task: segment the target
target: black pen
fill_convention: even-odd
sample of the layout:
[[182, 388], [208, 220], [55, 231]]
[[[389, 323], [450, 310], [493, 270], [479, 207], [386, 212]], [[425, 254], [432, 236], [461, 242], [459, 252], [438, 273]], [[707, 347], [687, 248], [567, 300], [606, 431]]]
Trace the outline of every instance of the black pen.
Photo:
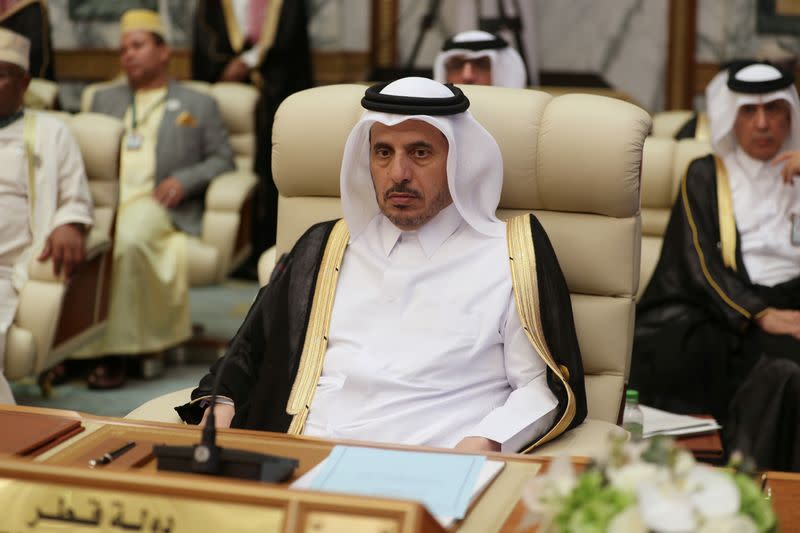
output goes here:
[[131, 441], [116, 449], [110, 452], [105, 452], [100, 458], [92, 459], [88, 462], [90, 467], [94, 467], [100, 465], [105, 465], [110, 463], [126, 452], [133, 448], [136, 444], [135, 442]]

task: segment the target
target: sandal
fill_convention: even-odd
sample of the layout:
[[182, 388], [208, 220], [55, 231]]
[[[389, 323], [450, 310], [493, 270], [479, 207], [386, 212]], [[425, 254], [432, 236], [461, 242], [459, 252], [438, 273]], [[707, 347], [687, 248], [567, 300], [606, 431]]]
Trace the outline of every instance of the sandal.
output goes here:
[[125, 384], [127, 377], [127, 358], [120, 356], [109, 356], [102, 359], [92, 368], [87, 376], [87, 384], [90, 389], [99, 390], [108, 390], [120, 388]]
[[49, 369], [41, 372], [37, 379], [37, 384], [39, 385], [43, 397], [48, 398], [52, 395], [53, 387], [66, 383], [71, 378], [66, 362], [62, 361]]

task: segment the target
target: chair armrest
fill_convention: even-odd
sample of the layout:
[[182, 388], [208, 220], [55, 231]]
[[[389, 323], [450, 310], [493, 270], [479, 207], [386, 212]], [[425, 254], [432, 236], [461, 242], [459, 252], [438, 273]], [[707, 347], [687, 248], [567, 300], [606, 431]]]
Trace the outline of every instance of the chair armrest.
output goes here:
[[[111, 249], [112, 243], [111, 239], [101, 231], [93, 228], [88, 235], [85, 242], [85, 261], [88, 261], [106, 252]], [[40, 261], [36, 258], [40, 255], [36, 252], [29, 263], [28, 272], [29, 279], [38, 281], [57, 282], [63, 282], [63, 278], [54, 276], [52, 258], [45, 261]]]
[[263, 252], [258, 261], [257, 266], [258, 280], [261, 287], [267, 285], [275, 266], [277, 250], [276, 246], [272, 246]]
[[240, 211], [243, 205], [249, 196], [253, 192], [257, 182], [257, 178], [253, 173], [244, 171], [231, 171], [220, 175], [214, 178], [210, 184], [206, 193], [205, 203], [208, 210], [232, 211], [236, 212]]

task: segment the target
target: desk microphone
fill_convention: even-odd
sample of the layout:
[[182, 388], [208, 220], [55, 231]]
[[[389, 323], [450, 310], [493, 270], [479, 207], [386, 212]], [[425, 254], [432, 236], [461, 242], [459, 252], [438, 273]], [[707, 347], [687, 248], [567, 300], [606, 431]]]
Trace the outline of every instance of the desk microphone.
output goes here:
[[241, 450], [222, 448], [216, 444], [215, 409], [217, 395], [223, 373], [229, 358], [225, 356], [216, 375], [212, 391], [209, 415], [204, 426], [200, 443], [193, 446], [180, 446], [158, 445], [153, 448], [158, 470], [188, 473], [194, 473], [277, 483], [289, 479], [299, 462], [295, 459]]

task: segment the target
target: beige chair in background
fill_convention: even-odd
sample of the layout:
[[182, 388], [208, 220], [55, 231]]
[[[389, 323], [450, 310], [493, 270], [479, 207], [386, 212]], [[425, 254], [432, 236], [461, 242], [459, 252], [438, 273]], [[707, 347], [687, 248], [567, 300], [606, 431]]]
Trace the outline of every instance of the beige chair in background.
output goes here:
[[[669, 139], [673, 139], [680, 129], [696, 114], [690, 110], [673, 110], [658, 112], [653, 115], [653, 123], [651, 135], [653, 137]], [[700, 113], [701, 116], [705, 117], [705, 113]]]
[[[195, 81], [180, 82], [191, 88], [214, 97], [219, 107], [222, 119], [228, 131], [230, 143], [235, 153], [237, 169], [220, 175], [213, 179], [206, 192], [202, 228], [200, 238], [189, 238], [188, 255], [190, 284], [194, 286], [219, 283], [250, 255], [252, 216], [255, 188], [258, 180], [251, 168], [255, 150], [254, 114], [259, 92], [251, 86], [238, 83], [223, 83], [211, 84]], [[111, 81], [89, 85], [84, 90], [81, 97], [81, 110], [90, 110], [94, 93], [99, 89], [123, 83], [122, 78]]]
[[671, 138], [659, 138], [650, 136], [646, 139], [643, 152], [642, 175], [641, 217], [642, 221], [642, 244], [639, 288], [636, 300], [640, 298], [651, 278], [659, 258], [664, 235], [673, 205], [679, 193], [681, 182], [685, 175], [689, 165], [694, 159], [712, 152], [709, 142], [686, 139], [676, 141]]
[[5, 375], [10, 381], [36, 375], [65, 359], [76, 349], [103, 333], [106, 324], [110, 294], [110, 282], [112, 262], [112, 239], [118, 195], [119, 150], [124, 126], [119, 120], [103, 115], [88, 113], [73, 114], [53, 113], [66, 123], [79, 144], [87, 174], [94, 205], [94, 225], [87, 239], [87, 260], [69, 282], [54, 277], [51, 261], [40, 263], [34, 257], [29, 266], [29, 279], [20, 291], [17, 315], [8, 333], [5, 358]]
[[[638, 282], [641, 234], [639, 211], [639, 192], [642, 146], [651, 123], [648, 113], [620, 100], [588, 95], [567, 95], [554, 98], [540, 91], [471, 86], [464, 88], [472, 103], [470, 111], [497, 139], [503, 153], [505, 181], [499, 213], [502, 218], [533, 210], [549, 233], [571, 292], [576, 326], [584, 364], [589, 414], [583, 425], [540, 448], [536, 453], [549, 454], [561, 452], [589, 455], [616, 425], [632, 348], [634, 301]], [[279, 108], [273, 131], [273, 175], [280, 193], [275, 256], [287, 252], [308, 227], [317, 222], [340, 217], [339, 174], [345, 140], [361, 113], [360, 100], [365, 89], [360, 84], [317, 87], [291, 96]], [[188, 399], [189, 389], [149, 402], [129, 415], [134, 418], [177, 421], [172, 407]]]

